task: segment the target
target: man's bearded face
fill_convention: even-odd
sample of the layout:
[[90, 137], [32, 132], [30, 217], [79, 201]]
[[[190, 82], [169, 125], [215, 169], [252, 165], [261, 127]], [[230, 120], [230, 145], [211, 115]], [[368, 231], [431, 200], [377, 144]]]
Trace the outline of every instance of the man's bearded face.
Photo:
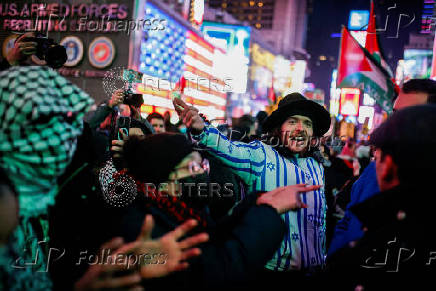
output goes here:
[[305, 116], [297, 115], [293, 115], [284, 122], [281, 127], [281, 140], [282, 144], [294, 153], [304, 153], [308, 149], [310, 141], [313, 135], [313, 124], [310, 118]]

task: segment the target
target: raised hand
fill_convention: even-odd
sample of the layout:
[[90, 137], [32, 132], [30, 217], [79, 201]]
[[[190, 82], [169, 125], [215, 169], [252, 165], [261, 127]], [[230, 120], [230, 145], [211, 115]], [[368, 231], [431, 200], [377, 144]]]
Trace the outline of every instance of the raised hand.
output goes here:
[[22, 41], [26, 38], [29, 37], [34, 37], [34, 34], [30, 32], [24, 34], [17, 38], [15, 42], [14, 47], [9, 51], [7, 56], [7, 60], [11, 66], [19, 65], [21, 61], [36, 53], [37, 42]]
[[114, 92], [111, 97], [110, 102], [109, 100], [108, 105], [111, 109], [112, 108], [123, 103], [124, 99], [124, 91], [123, 89], [119, 89], [115, 91]]
[[287, 186], [277, 188], [264, 194], [257, 199], [257, 204], [267, 204], [271, 206], [276, 209], [279, 214], [285, 213], [290, 210], [296, 210], [302, 208], [306, 208], [308, 206], [301, 201], [300, 194], [305, 194], [305, 192], [315, 191], [321, 188], [321, 185], [315, 185], [311, 186], [304, 184], [299, 184], [295, 185]]
[[113, 157], [116, 158], [121, 158], [123, 155], [123, 147], [128, 138], [128, 137], [120, 128], [119, 132], [119, 136], [123, 139], [122, 140], [118, 139], [114, 140], [111, 141], [112, 147], [111, 145], [111, 150], [113, 153]]
[[200, 117], [198, 109], [192, 106], [187, 105], [181, 98], [174, 98], [173, 100], [173, 104], [175, 109], [179, 116], [180, 120], [182, 120], [183, 124], [185, 124], [187, 128], [191, 129], [193, 132], [197, 134], [202, 132], [204, 128], [205, 124], [203, 119]]
[[140, 273], [143, 278], [153, 278], [166, 276], [172, 272], [186, 269], [190, 265], [185, 261], [191, 258], [201, 254], [200, 249], [195, 247], [199, 244], [208, 241], [209, 237], [205, 232], [185, 239], [181, 241], [177, 241], [199, 224], [194, 220], [189, 220], [172, 231], [166, 234], [160, 238], [155, 240], [151, 240], [151, 234], [153, 227], [153, 220], [150, 214], [145, 219], [141, 232], [136, 241], [122, 247], [119, 251], [121, 253], [133, 253], [140, 256], [142, 254], [154, 254], [159, 255], [160, 259], [154, 264], [143, 264], [138, 261]]

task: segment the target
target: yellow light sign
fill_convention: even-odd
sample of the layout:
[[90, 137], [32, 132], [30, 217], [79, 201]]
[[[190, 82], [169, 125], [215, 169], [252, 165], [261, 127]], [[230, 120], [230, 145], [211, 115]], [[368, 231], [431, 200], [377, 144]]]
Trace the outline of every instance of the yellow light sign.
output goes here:
[[253, 61], [256, 65], [263, 66], [267, 68], [271, 71], [274, 71], [274, 65], [275, 55], [262, 48], [257, 44], [253, 44], [251, 48], [251, 50]]

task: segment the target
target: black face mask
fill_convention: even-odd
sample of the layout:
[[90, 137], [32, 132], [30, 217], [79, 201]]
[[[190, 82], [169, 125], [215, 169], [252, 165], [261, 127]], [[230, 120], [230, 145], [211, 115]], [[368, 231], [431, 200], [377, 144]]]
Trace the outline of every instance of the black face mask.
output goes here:
[[210, 178], [208, 173], [191, 176], [178, 180], [178, 191], [178, 196], [180, 200], [185, 202], [191, 207], [197, 210], [203, 210], [205, 206], [207, 206], [212, 196], [210, 192], [211, 190]]

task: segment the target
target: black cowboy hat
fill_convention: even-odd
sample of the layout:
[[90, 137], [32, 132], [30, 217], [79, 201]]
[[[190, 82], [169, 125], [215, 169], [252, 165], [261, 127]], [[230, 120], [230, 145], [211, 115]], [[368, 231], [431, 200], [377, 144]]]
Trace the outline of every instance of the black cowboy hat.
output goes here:
[[314, 136], [323, 136], [329, 129], [331, 120], [329, 112], [324, 107], [313, 101], [306, 99], [301, 93], [292, 93], [287, 95], [279, 102], [278, 107], [263, 123], [263, 132], [271, 132], [275, 128], [280, 126], [288, 117], [295, 115], [302, 115], [310, 118], [313, 124]]

